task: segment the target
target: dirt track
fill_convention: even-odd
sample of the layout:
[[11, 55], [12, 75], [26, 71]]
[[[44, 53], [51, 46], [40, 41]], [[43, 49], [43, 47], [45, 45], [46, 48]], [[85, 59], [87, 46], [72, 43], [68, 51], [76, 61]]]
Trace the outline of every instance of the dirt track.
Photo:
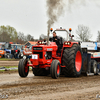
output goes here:
[[11, 99], [18, 100], [100, 100], [95, 98], [98, 93], [100, 96], [100, 76], [91, 76], [85, 77], [87, 76], [82, 76], [78, 78], [68, 78], [63, 76], [58, 79], [53, 79], [49, 76], [43, 77], [44, 76], [40, 77], [38, 75], [38, 77], [33, 75], [32, 72], [30, 72], [27, 78], [23, 78], [19, 77], [18, 73], [10, 74], [4, 74], [0, 75], [0, 93], [6, 95], [7, 93], [8, 97], [8, 98], [4, 100], [13, 100]]
[[0, 61], [0, 66], [17, 66], [19, 62], [20, 61]]

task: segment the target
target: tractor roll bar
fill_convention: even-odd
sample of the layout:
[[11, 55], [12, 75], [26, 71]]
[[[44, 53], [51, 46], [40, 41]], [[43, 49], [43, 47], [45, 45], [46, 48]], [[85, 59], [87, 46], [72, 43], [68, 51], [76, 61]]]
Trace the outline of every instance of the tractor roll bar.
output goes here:
[[65, 29], [57, 29], [53, 31], [66, 31], [68, 33], [67, 36], [67, 42], [68, 40], [68, 36], [69, 32]]
[[[62, 27], [59, 28], [61, 29], [57, 29], [53, 31], [66, 31], [67, 33], [67, 42], [68, 40], [68, 34], [71, 34], [69, 33], [70, 32], [73, 30], [70, 28], [69, 29], [69, 32], [67, 30], [66, 29], [62, 29]], [[49, 45], [49, 37], [50, 31], [48, 29], [47, 41], [47, 45]], [[51, 28], [51, 33], [53, 30], [53, 28]]]

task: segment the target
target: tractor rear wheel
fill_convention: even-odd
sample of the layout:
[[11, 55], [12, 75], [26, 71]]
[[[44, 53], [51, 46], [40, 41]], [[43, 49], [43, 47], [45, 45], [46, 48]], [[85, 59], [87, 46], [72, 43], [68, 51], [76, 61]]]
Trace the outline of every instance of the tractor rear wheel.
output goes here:
[[95, 60], [91, 60], [91, 72], [95, 74], [95, 75], [98, 74], [97, 63]]
[[73, 46], [69, 48], [65, 48], [62, 59], [62, 65], [63, 65], [67, 66], [63, 68], [63, 72], [65, 76], [70, 76], [75, 77], [80, 76], [82, 67], [82, 52], [80, 46], [77, 44], [73, 44]]
[[18, 67], [18, 72], [21, 77], [27, 77], [27, 76], [29, 72], [29, 66], [27, 66], [28, 60], [26, 59], [20, 59]]
[[61, 67], [60, 66], [60, 62], [57, 60], [53, 60], [51, 64], [50, 71], [51, 77], [57, 79], [60, 75]]
[[50, 71], [45, 69], [46, 68], [32, 68], [33, 74], [36, 76], [45, 76], [49, 75]]

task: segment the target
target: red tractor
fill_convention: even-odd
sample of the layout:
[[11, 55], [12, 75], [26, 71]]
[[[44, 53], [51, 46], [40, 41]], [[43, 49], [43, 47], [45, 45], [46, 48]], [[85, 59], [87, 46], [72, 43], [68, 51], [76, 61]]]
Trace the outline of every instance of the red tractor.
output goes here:
[[[49, 42], [49, 44], [46, 42], [42, 41], [38, 41], [37, 45], [33, 46], [32, 49], [32, 53], [27, 59], [26, 57], [22, 59], [19, 61], [18, 70], [20, 76], [23, 77], [27, 77], [29, 70], [29, 66], [33, 67], [32, 68], [33, 74], [36, 76], [46, 76], [50, 74], [51, 74], [51, 77], [56, 79], [57, 78], [61, 75], [59, 74], [64, 74], [66, 76], [70, 76], [75, 77], [80, 76], [82, 69], [82, 51], [80, 46], [78, 42], [74, 42], [68, 41], [69, 37], [70, 39], [74, 36], [73, 35], [71, 36], [70, 32], [69, 32], [65, 29], [57, 29], [54, 31], [63, 31], [67, 32], [67, 41], [66, 41], [62, 44], [61, 53], [59, 56], [57, 53], [58, 47], [55, 42]], [[71, 31], [71, 29], [68, 30]], [[49, 39], [49, 36], [48, 37]]]

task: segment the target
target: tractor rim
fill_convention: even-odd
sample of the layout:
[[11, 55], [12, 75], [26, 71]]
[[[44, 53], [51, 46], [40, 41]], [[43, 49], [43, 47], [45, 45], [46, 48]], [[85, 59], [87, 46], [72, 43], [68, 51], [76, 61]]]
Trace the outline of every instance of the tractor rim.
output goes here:
[[82, 60], [81, 52], [79, 50], [76, 54], [75, 63], [77, 73], [78, 72], [81, 70]]
[[94, 64], [94, 73], [96, 73], [96, 64]]
[[28, 71], [28, 67], [26, 63], [25, 65], [25, 71], [27, 74]]
[[58, 64], [57, 69], [57, 74], [61, 73], [60, 72], [60, 66]]

